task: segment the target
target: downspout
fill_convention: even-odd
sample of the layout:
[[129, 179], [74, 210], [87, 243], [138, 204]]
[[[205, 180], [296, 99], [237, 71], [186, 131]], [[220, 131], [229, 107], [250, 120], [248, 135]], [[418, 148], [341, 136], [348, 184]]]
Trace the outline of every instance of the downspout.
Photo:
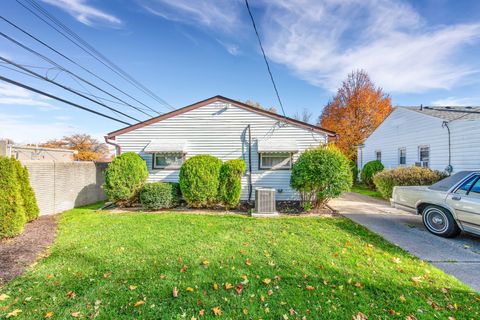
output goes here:
[[251, 149], [251, 125], [249, 124], [247, 125], [248, 131], [248, 150], [249, 158], [248, 156], [249, 162], [248, 160], [249, 163], [248, 168], [249, 166], [248, 183], [248, 202], [251, 202], [252, 192], [252, 162], [251, 158], [252, 154]]
[[452, 173], [453, 169], [452, 165], [451, 164], [451, 134], [450, 129], [448, 123], [448, 121], [444, 121], [441, 126], [447, 128], [448, 136], [448, 165], [445, 170], [446, 170], [449, 175]]
[[115, 140], [108, 139], [108, 136], [104, 136], [105, 141], [106, 143], [114, 146], [115, 148], [115, 155], [117, 156], [121, 154], [121, 146], [114, 141]]

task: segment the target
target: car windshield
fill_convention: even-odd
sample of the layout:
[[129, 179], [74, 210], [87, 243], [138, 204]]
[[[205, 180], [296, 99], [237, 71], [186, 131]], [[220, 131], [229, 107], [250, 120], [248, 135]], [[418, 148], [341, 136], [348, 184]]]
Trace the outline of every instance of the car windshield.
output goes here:
[[447, 191], [449, 190], [455, 185], [466, 177], [472, 173], [472, 171], [461, 171], [434, 184], [429, 187], [429, 189], [439, 191]]

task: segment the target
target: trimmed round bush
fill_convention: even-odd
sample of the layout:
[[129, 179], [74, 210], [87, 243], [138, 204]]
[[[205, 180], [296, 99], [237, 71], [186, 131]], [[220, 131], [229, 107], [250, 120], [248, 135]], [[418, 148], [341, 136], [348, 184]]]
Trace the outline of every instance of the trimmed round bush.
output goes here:
[[222, 204], [228, 209], [237, 207], [240, 201], [240, 197], [242, 189], [241, 182], [241, 177], [244, 172], [246, 168], [245, 161], [240, 159], [233, 160], [229, 160], [222, 164], [220, 171], [219, 194], [219, 198]]
[[145, 161], [137, 154], [133, 152], [128, 152], [115, 157], [113, 161], [108, 166], [105, 172], [105, 182], [103, 187], [109, 201], [115, 202], [120, 205], [129, 205], [137, 200], [138, 193], [145, 183], [148, 176], [148, 172]]
[[332, 198], [338, 197], [342, 192], [349, 191], [352, 185], [352, 172], [349, 161], [339, 150], [333, 147], [321, 148], [308, 150], [301, 154], [293, 166], [292, 170], [290, 183], [291, 187], [300, 193], [304, 208], [306, 203], [308, 207], [318, 208], [323, 206]]
[[376, 187], [373, 181], [373, 176], [377, 173], [385, 169], [381, 162], [377, 160], [372, 160], [374, 161], [367, 162], [364, 166], [361, 172], [361, 178], [362, 182], [366, 184], [368, 187], [372, 188]]
[[15, 162], [14, 163], [17, 174], [17, 178], [19, 182], [21, 191], [21, 196], [22, 194], [26, 221], [29, 222], [35, 220], [39, 214], [39, 209], [33, 188], [31, 186], [29, 178], [28, 169], [22, 165], [20, 161], [11, 159]]
[[197, 208], [202, 207], [208, 207], [217, 203], [218, 201], [219, 177], [222, 164], [221, 160], [211, 155], [196, 155], [184, 162], [180, 170], [179, 181], [181, 191], [183, 198], [189, 206]]
[[164, 182], [156, 182], [154, 183], [148, 183], [143, 186], [140, 192], [139, 196], [140, 202], [143, 207], [147, 209], [154, 210], [170, 208], [176, 207], [180, 201], [180, 189], [178, 183]]
[[436, 171], [426, 168], [411, 166], [413, 167], [400, 167], [398, 168], [385, 170], [376, 174], [373, 179], [377, 189], [385, 199], [391, 198], [394, 186], [407, 186], [430, 185], [446, 177], [445, 173], [438, 171]]
[[16, 160], [4, 157], [0, 157], [0, 238], [16, 236], [22, 232], [26, 221], [23, 199], [21, 192], [21, 188], [16, 169]]

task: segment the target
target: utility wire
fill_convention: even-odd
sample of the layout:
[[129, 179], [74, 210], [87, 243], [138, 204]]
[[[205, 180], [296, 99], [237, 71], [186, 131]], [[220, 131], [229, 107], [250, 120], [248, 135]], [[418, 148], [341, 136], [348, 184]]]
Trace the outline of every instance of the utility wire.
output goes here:
[[[68, 57], [43, 41], [39, 39], [27, 31], [23, 29], [11, 21], [0, 15], [0, 18], [15, 28], [31, 38], [59, 55], [82, 69], [108, 85], [113, 88], [139, 103], [147, 107], [148, 107], [140, 101], [135, 98], [113, 84], [104, 79], [88, 69], [84, 67], [77, 62]], [[112, 95], [109, 95], [122, 102], [126, 105], [139, 111], [145, 114], [150, 117], [153, 115], [151, 115], [140, 110], [140, 109], [144, 110], [143, 108], [139, 108], [128, 103], [123, 100]]]
[[[87, 80], [68, 70], [52, 60], [36, 51], [30, 48], [14, 39], [0, 31], [0, 36], [2, 36], [8, 40], [37, 56], [55, 66], [61, 70], [76, 78], [85, 83], [106, 94], [123, 102], [124, 101], [99, 87]], [[152, 117], [152, 115], [136, 107], [132, 106], [132, 107], [150, 117]]]
[[[64, 31], [60, 30], [41, 17], [19, 1], [20, 0], [15, 0], [22, 6], [58, 32], [85, 52], [108, 68], [122, 78], [127, 81], [138, 89], [157, 101], [169, 108], [173, 110], [176, 109], [173, 107], [164, 100], [147, 88], [118, 66], [102, 54], [91, 45], [83, 39], [76, 33], [51, 14], [37, 2], [33, 0], [27, 0], [31, 7], [46, 17]], [[148, 108], [157, 113], [161, 113], [149, 107]], [[67, 35], [63, 32], [66, 32], [69, 35]], [[70, 37], [73, 37], [73, 41]]]
[[141, 120], [135, 118], [128, 115], [116, 109], [95, 100], [83, 94], [76, 91], [57, 82], [41, 75], [27, 68], [21, 66], [12, 61], [1, 56], [0, 55], [0, 60], [1, 60], [14, 66], [40, 79], [44, 80], [53, 84], [61, 88], [77, 95], [81, 97], [97, 104], [103, 107], [129, 118], [138, 122], [141, 122]]
[[131, 125], [130, 123], [123, 121], [102, 113], [75, 103], [56, 96], [40, 90], [34, 88], [18, 82], [0, 75], [0, 80], [33, 92], [59, 101], [68, 104], [72, 106], [92, 113], [109, 119], [118, 122], [123, 123], [121, 124]]
[[275, 91], [278, 100], [284, 117], [286, 117], [282, 101], [281, 101], [279, 93], [275, 82], [270, 68], [269, 63], [262, 44], [256, 25], [254, 18], [249, 5], [248, 0], [245, 0], [245, 4], [247, 9], [257, 38], [264, 58], [269, 75]]

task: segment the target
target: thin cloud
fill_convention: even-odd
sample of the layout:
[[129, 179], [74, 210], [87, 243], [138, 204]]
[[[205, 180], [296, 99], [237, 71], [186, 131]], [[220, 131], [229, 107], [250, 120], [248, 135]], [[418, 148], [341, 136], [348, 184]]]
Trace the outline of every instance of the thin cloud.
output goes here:
[[86, 0], [41, 0], [44, 2], [57, 7], [65, 11], [75, 18], [78, 21], [88, 26], [92, 26], [97, 23], [105, 23], [111, 26], [119, 26], [123, 23], [120, 19], [113, 15], [105, 12], [88, 4]]
[[471, 106], [478, 105], [479, 103], [479, 99], [465, 98], [451, 97], [447, 97], [445, 98], [436, 100], [432, 102], [432, 105], [437, 106]]
[[46, 99], [41, 96], [32, 93], [22, 88], [17, 87], [12, 85], [0, 83], [0, 105], [11, 106], [32, 106], [37, 108], [42, 111], [56, 110], [60, 108], [47, 102], [51, 99]]

